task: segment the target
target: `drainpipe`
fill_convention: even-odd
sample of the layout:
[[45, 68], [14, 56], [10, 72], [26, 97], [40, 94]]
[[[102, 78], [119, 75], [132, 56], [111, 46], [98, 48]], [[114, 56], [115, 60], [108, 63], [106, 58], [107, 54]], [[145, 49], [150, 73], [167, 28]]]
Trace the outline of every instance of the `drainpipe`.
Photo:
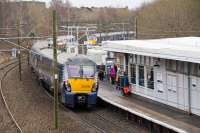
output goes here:
[[191, 115], [191, 76], [190, 78], [191, 72], [190, 73], [191, 68], [191, 63], [188, 62], [188, 115]]

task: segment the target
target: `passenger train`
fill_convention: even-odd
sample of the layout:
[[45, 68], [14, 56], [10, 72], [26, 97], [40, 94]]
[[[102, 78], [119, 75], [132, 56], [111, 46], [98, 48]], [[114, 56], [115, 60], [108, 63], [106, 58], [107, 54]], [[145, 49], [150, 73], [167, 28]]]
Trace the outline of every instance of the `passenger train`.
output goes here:
[[[89, 60], [86, 56], [82, 55], [77, 55], [73, 53], [70, 53], [58, 51], [58, 57], [57, 55], [58, 63], [57, 68], [59, 75], [59, 89], [60, 99], [62, 103], [69, 107], [73, 108], [77, 105], [85, 105], [89, 108], [94, 107], [96, 104], [97, 95], [98, 87], [96, 69], [96, 65], [93, 61]], [[52, 70], [53, 60], [53, 49], [48, 45], [48, 41], [39, 41], [34, 44], [30, 53], [30, 61], [31, 67], [34, 72], [37, 76], [40, 82], [47, 88], [51, 91], [53, 92], [53, 73], [52, 75], [53, 69]]]

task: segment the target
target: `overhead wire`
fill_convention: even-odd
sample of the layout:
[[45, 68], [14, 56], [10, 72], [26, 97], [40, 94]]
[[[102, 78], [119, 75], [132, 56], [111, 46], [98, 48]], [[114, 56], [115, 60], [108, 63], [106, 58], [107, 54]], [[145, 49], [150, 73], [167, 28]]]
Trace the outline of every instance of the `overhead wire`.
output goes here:
[[144, 27], [138, 27], [138, 29], [142, 29], [148, 31], [161, 32], [172, 33], [174, 33], [172, 32], [177, 33], [175, 32], [182, 33], [180, 32], [185, 33], [189, 32], [187, 33], [191, 32], [189, 33], [193, 32], [196, 33], [200, 33], [200, 30], [195, 30], [197, 31], [193, 30], [187, 30], [183, 31], [179, 30], [175, 31], [177, 30], [170, 30], [172, 31], [168, 30], [163, 30], [150, 28]]
[[1, 40], [11, 44], [21, 48], [30, 52], [34, 53], [38, 55], [42, 55], [38, 52], [36, 52], [30, 49], [19, 45], [15, 43], [8, 40]]

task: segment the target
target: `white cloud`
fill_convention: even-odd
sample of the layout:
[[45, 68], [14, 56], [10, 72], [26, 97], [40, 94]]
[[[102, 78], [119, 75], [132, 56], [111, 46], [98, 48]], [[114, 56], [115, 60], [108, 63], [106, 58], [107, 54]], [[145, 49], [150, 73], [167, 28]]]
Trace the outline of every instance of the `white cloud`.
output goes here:
[[87, 6], [91, 7], [92, 6], [102, 7], [107, 6], [120, 7], [124, 7], [128, 6], [130, 8], [136, 8], [140, 6], [145, 2], [149, 2], [153, 0], [70, 0], [73, 5], [76, 6], [80, 7], [81, 6]]
[[[145, 2], [150, 2], [154, 0], [68, 0], [73, 4], [71, 5], [80, 7], [82, 6], [89, 7], [93, 6], [96, 7], [106, 7], [104, 6], [110, 7], [108, 6], [117, 7], [124, 7], [128, 6], [130, 8], [136, 8], [140, 6]], [[48, 3], [52, 0], [40, 0], [38, 1], [42, 1]]]

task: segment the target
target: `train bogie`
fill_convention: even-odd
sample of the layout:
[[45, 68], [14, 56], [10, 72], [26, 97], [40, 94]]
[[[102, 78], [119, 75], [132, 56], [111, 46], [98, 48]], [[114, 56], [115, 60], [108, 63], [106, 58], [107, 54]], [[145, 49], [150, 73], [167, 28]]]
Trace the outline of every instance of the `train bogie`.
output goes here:
[[71, 108], [73, 108], [77, 105], [86, 106], [87, 108], [91, 108], [95, 106], [96, 104], [97, 96], [97, 92], [93, 92], [85, 94], [79, 94], [70, 92], [64, 91], [64, 101], [63, 101], [65, 105]]

